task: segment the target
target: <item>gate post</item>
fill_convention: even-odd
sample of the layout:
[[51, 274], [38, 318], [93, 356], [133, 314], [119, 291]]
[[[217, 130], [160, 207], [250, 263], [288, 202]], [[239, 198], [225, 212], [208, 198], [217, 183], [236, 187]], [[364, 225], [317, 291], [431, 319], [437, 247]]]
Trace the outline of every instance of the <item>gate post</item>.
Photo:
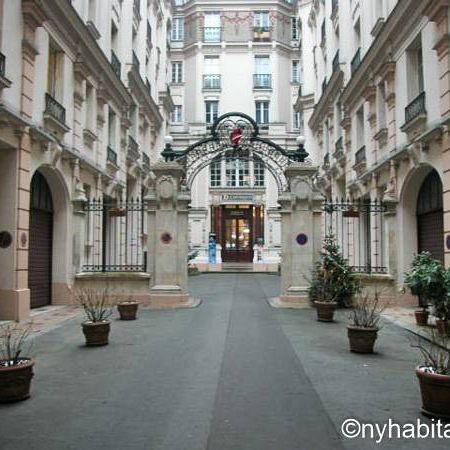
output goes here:
[[148, 247], [147, 270], [151, 274], [150, 301], [151, 305], [162, 307], [187, 307], [196, 305], [195, 301], [189, 297], [187, 285], [188, 224], [188, 205], [190, 201], [190, 191], [182, 189], [181, 182], [184, 177], [184, 168], [176, 162], [158, 162], [151, 168], [154, 175], [153, 188], [145, 199], [148, 205]]
[[318, 168], [300, 163], [293, 163], [284, 171], [289, 184], [289, 189], [278, 198], [281, 206], [281, 225], [282, 243], [281, 266], [281, 287], [280, 304], [286, 306], [290, 304], [303, 303], [308, 302], [308, 295], [309, 281], [314, 263], [319, 259], [321, 246], [322, 217], [322, 197], [313, 184], [313, 177], [317, 172]]

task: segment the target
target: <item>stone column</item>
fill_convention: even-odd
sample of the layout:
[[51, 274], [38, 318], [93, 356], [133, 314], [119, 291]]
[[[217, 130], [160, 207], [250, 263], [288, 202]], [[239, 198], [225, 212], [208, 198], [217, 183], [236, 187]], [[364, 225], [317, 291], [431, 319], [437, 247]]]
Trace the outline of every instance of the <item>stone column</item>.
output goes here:
[[198, 303], [189, 297], [187, 285], [188, 222], [188, 205], [190, 201], [190, 191], [182, 189], [181, 181], [184, 176], [184, 170], [177, 162], [158, 162], [151, 168], [155, 176], [152, 188], [146, 198], [148, 205], [148, 238], [149, 242], [148, 255], [148, 271], [151, 275], [150, 305], [161, 307], [185, 307], [194, 306]]
[[282, 244], [281, 279], [281, 289], [280, 304], [306, 303], [308, 299], [309, 280], [314, 263], [320, 257], [321, 239], [321, 212], [322, 197], [313, 185], [313, 176], [319, 171], [317, 167], [305, 165], [301, 163], [294, 163], [286, 169], [285, 174], [290, 186], [290, 190], [284, 193], [279, 197], [282, 221], [281, 226]]

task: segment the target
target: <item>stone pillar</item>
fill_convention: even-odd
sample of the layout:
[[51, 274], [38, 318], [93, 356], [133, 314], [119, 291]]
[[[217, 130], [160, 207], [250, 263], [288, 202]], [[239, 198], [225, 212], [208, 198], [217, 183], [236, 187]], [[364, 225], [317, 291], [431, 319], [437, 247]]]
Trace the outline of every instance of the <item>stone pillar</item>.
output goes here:
[[318, 171], [317, 167], [305, 165], [301, 163], [294, 163], [286, 169], [285, 174], [290, 186], [290, 190], [282, 194], [279, 198], [281, 209], [282, 258], [281, 263], [281, 289], [280, 304], [307, 303], [308, 297], [309, 281], [314, 264], [320, 257], [321, 242], [322, 198], [320, 194], [313, 186], [313, 177]]
[[188, 205], [190, 201], [190, 192], [182, 189], [181, 182], [184, 176], [184, 170], [177, 162], [158, 162], [152, 168], [155, 178], [151, 189], [146, 199], [148, 203], [148, 271], [151, 275], [150, 303], [154, 306], [163, 307], [184, 307], [195, 306], [196, 302], [189, 297], [187, 285], [188, 224]]

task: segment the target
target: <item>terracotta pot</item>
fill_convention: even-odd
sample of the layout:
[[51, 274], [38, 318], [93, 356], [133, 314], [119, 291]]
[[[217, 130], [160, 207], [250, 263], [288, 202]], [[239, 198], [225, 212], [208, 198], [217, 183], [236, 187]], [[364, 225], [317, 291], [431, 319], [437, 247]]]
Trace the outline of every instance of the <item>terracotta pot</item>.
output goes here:
[[120, 320], [136, 320], [136, 317], [139, 304], [138, 302], [122, 302], [117, 304], [117, 306], [120, 316]]
[[429, 313], [429, 311], [425, 310], [416, 310], [414, 313], [416, 321], [416, 324], [419, 326], [426, 326], [428, 321]]
[[34, 375], [33, 372], [34, 361], [29, 358], [21, 358], [21, 360], [26, 362], [22, 364], [9, 367], [0, 367], [0, 402], [12, 402], [24, 400], [30, 397], [30, 387], [31, 381]]
[[108, 339], [110, 331], [110, 321], [105, 321], [99, 322], [86, 322], [82, 323], [83, 332], [85, 336], [86, 342], [86, 346], [102, 346], [108, 344]]
[[436, 324], [438, 332], [441, 336], [450, 336], [450, 321], [446, 320], [436, 319]]
[[422, 413], [428, 416], [445, 419], [450, 419], [450, 376], [423, 372], [418, 366], [416, 369], [416, 374], [419, 380], [422, 399]]
[[315, 301], [315, 305], [317, 310], [317, 321], [333, 322], [334, 312], [337, 306], [337, 302], [325, 302]]
[[358, 353], [373, 353], [374, 347], [375, 342], [378, 336], [378, 327], [370, 328], [360, 327], [352, 325], [348, 325], [347, 328], [350, 347], [350, 351]]

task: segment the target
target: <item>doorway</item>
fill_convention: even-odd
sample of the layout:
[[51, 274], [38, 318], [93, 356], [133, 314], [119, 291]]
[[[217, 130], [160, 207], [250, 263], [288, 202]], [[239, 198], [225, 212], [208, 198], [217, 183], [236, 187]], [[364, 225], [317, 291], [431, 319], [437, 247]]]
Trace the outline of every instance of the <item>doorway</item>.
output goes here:
[[253, 207], [250, 205], [227, 205], [223, 207], [222, 218], [222, 262], [253, 262]]

